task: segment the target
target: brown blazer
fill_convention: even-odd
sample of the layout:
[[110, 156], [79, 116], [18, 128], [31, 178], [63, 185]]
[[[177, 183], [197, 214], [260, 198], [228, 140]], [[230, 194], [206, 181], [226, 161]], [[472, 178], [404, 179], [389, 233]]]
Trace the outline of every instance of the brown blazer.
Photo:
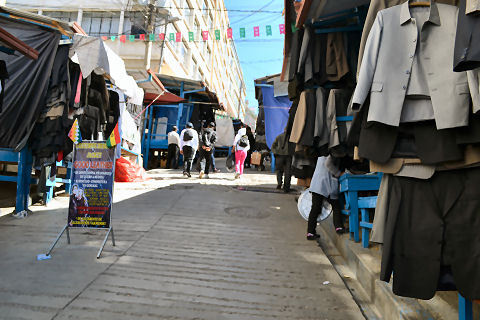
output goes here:
[[303, 132], [304, 130], [307, 112], [306, 97], [306, 92], [304, 91], [300, 94], [300, 98], [296, 112], [290, 136], [290, 140], [289, 141], [293, 143], [299, 143], [299, 142], [302, 137]]

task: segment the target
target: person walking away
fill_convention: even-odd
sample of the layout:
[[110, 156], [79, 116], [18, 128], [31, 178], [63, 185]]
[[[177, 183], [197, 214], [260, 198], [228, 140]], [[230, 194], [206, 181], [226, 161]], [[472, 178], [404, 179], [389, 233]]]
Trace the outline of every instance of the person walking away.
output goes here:
[[331, 157], [319, 157], [316, 166], [310, 187], [310, 191], [312, 194], [312, 205], [308, 220], [307, 236], [307, 240], [314, 240], [320, 237], [316, 232], [317, 220], [322, 211], [323, 203], [324, 200], [328, 201], [331, 205], [333, 210], [333, 217], [334, 223], [337, 233], [341, 233], [339, 229], [343, 229], [343, 224], [341, 214], [341, 208], [339, 200], [339, 185], [338, 178], [341, 174], [341, 170], [335, 170], [335, 175], [330, 172], [328, 168], [332, 169], [332, 161]]
[[232, 149], [233, 152], [235, 152], [235, 168], [236, 172], [235, 175], [235, 179], [238, 179], [243, 173], [244, 165], [248, 150], [250, 149], [250, 146], [247, 134], [246, 133], [246, 129], [243, 125], [243, 127], [239, 129], [237, 134], [235, 137]]
[[[275, 168], [277, 176], [277, 188], [278, 190], [282, 189], [282, 183], [284, 192], [287, 193], [291, 191], [291, 169], [292, 157], [289, 151], [289, 146], [290, 142], [286, 138], [286, 134], [285, 132], [277, 136], [272, 145], [271, 150], [273, 152], [275, 159]], [[284, 175], [284, 180], [282, 179]]]
[[193, 128], [193, 124], [190, 122], [188, 122], [185, 129], [181, 131], [180, 138], [180, 145], [181, 149], [180, 153], [184, 156], [184, 166], [183, 175], [191, 178], [191, 172], [193, 160], [196, 152], [198, 148], [198, 136], [197, 132]]
[[170, 169], [178, 169], [179, 156], [180, 146], [180, 137], [177, 132], [178, 130], [177, 126], [172, 126], [172, 131], [168, 133], [168, 147], [167, 164], [167, 168]]
[[246, 132], [249, 140], [250, 148], [247, 153], [247, 157], [245, 161], [245, 168], [251, 168], [251, 156], [254, 149], [255, 151], [255, 137], [250, 126], [247, 126], [246, 128]]
[[[211, 171], [214, 173], [219, 173], [220, 171], [220, 170], [216, 168], [215, 157], [215, 145], [213, 145], [211, 155]], [[210, 125], [212, 125], [213, 129], [215, 132], [216, 134], [216, 127], [214, 122], [211, 122]]]
[[212, 121], [202, 132], [200, 140], [199, 157], [198, 161], [200, 162], [200, 172], [199, 177], [200, 179], [204, 178], [209, 178], [209, 172], [211, 165], [213, 148], [215, 143], [217, 139], [216, 133], [214, 129], [215, 124]]

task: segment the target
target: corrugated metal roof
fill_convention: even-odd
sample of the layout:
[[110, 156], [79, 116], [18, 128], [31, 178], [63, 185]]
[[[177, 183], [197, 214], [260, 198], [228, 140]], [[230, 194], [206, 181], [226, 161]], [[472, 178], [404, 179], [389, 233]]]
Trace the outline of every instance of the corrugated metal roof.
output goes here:
[[6, 14], [12, 16], [12, 18], [23, 20], [27, 22], [43, 24], [49, 27], [60, 30], [63, 33], [62, 31], [70, 35], [74, 34], [71, 30], [71, 24], [64, 21], [59, 20], [45, 16], [36, 14], [30, 12], [19, 10], [4, 6], [0, 6], [0, 13]]

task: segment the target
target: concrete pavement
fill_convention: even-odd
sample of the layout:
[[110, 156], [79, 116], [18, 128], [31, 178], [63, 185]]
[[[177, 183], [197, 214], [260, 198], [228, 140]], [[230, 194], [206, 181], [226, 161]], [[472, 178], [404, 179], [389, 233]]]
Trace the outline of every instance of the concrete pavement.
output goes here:
[[[50, 260], [36, 261], [36, 255], [45, 252], [66, 221], [68, 197], [56, 197], [48, 208], [33, 206], [33, 213], [26, 219], [18, 220], [8, 216], [0, 218], [0, 319], [266, 319], [365, 319], [341, 279], [316, 243], [305, 240], [306, 223], [297, 212], [293, 195], [273, 192], [276, 183], [274, 175], [249, 171], [241, 180], [234, 180], [231, 173], [212, 174], [210, 180], [184, 179], [179, 171], [153, 170], [148, 173], [152, 179], [143, 183], [116, 184], [113, 209], [113, 224], [117, 245], [113, 248], [109, 240], [101, 259], [94, 259], [105, 233], [93, 230], [73, 230], [71, 234], [72, 244], [68, 246], [64, 236], [53, 252]], [[243, 186], [255, 191], [238, 191], [237, 186]]]

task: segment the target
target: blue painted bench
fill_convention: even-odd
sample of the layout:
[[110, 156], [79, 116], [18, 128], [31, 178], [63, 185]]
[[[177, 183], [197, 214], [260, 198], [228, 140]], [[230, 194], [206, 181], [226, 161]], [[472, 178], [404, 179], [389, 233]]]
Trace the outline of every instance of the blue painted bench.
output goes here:
[[0, 181], [16, 182], [17, 186], [16, 191], [16, 199], [15, 212], [19, 212], [28, 210], [28, 205], [30, 189], [30, 183], [37, 183], [35, 179], [31, 179], [33, 159], [30, 150], [25, 146], [19, 153], [9, 148], [0, 148], [0, 162], [16, 163], [18, 166], [18, 171], [16, 176], [8, 175], [0, 175]]
[[[66, 165], [67, 170], [67, 174], [65, 179], [56, 177], [54, 181], [52, 181], [49, 179], [46, 180], [46, 186], [48, 191], [46, 193], [44, 197], [45, 204], [47, 204], [53, 199], [54, 189], [57, 183], [64, 183], [65, 185], [65, 192], [68, 194], [72, 193], [71, 192], [71, 182], [72, 166], [72, 162], [68, 162], [67, 167]], [[63, 161], [59, 161], [61, 162], [56, 162], [57, 167], [65, 167]]]
[[349, 226], [350, 238], [356, 242], [360, 242], [360, 236], [359, 227], [360, 229], [358, 194], [359, 191], [378, 191], [382, 177], [381, 173], [358, 175], [347, 173], [340, 177], [339, 181], [340, 185], [340, 193], [343, 193], [346, 202], [345, 209], [341, 212], [349, 217]]
[[358, 202], [358, 207], [361, 213], [361, 219], [359, 225], [361, 230], [362, 238], [362, 248], [368, 248], [369, 244], [370, 231], [374, 225], [370, 221], [370, 214], [369, 210], [376, 208], [377, 196], [372, 196], [370, 197], [359, 197]]

